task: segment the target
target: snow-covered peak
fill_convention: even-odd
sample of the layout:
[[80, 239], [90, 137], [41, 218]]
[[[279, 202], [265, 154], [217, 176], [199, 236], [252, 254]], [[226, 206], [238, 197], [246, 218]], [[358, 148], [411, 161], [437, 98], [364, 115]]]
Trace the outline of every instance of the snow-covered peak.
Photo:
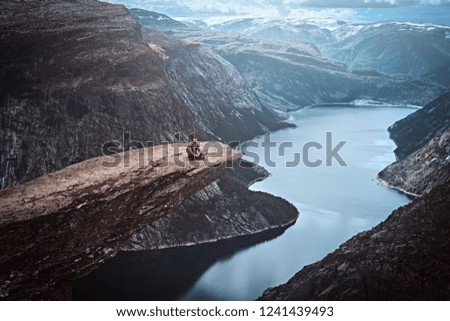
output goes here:
[[429, 31], [434, 30], [438, 28], [442, 29], [446, 29], [450, 30], [450, 27], [447, 26], [434, 24], [424, 23], [403, 22], [397, 21], [387, 21], [385, 22], [371, 23], [366, 25], [373, 28], [377, 28], [390, 25], [395, 26], [393, 25], [398, 26], [406, 28], [410, 28], [412, 30]]

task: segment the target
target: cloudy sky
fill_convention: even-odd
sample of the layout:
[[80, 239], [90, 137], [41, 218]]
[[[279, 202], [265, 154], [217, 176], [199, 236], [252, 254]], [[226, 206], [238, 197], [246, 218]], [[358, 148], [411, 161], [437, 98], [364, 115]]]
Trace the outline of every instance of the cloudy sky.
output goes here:
[[290, 18], [325, 17], [331, 17], [354, 21], [374, 21], [393, 20], [436, 23], [450, 25], [450, 0], [250, 0], [246, 1], [242, 0], [149, 0], [106, 0], [113, 3], [121, 3], [130, 8], [141, 8], [163, 13], [175, 18], [182, 17], [196, 19], [203, 19], [213, 17], [243, 17]]

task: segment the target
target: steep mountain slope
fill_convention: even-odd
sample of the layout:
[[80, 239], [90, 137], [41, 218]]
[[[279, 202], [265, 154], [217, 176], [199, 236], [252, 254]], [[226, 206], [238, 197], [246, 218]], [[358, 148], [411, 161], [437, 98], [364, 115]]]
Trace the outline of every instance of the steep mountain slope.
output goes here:
[[398, 161], [390, 165], [379, 173], [379, 178], [391, 186], [404, 192], [416, 195], [421, 195], [429, 191], [435, 187], [450, 180], [450, 91], [428, 104], [423, 108], [403, 119], [397, 122], [389, 128], [390, 135], [397, 145], [395, 152], [397, 156]]
[[0, 107], [2, 111], [0, 122], [1, 151], [0, 170], [2, 174], [2, 187], [16, 184], [94, 156], [101, 155], [101, 144], [114, 140], [122, 141], [123, 132], [132, 132], [132, 139], [143, 142], [152, 141], [172, 140], [176, 132], [190, 133], [195, 123], [192, 113], [173, 95], [161, 65], [162, 58], [142, 40], [140, 27], [124, 7], [92, 1], [9, 1], [3, 4], [0, 31], [2, 39], [0, 54]]
[[122, 250], [134, 251], [138, 250], [155, 249], [198, 244], [222, 240], [244, 235], [255, 234], [276, 228], [283, 229], [294, 223], [298, 216], [296, 208], [283, 199], [266, 193], [250, 191], [247, 187], [255, 181], [266, 178], [269, 174], [266, 170], [251, 163], [241, 160], [228, 170], [216, 181], [186, 199], [180, 207], [166, 216], [156, 221], [136, 234], [123, 246]]
[[450, 180], [450, 126], [445, 132], [434, 137], [424, 146], [409, 155], [405, 158], [388, 166], [378, 174], [379, 179], [388, 184], [389, 186], [414, 196], [419, 196], [430, 191], [433, 188]]
[[287, 41], [309, 42], [317, 46], [324, 56], [334, 59], [344, 63], [353, 69], [366, 68], [374, 69], [389, 74], [404, 74], [417, 78], [428, 79], [439, 83], [447, 88], [450, 82], [450, 27], [427, 24], [422, 24], [402, 22], [388, 22], [364, 24], [347, 22], [330, 18], [312, 18], [297, 20], [271, 20], [259, 18], [255, 19], [239, 19], [202, 26], [203, 29], [212, 31], [235, 32], [264, 39]]
[[[1, 175], [4, 223], [2, 230], [4, 249], [0, 270], [3, 276], [0, 291], [1, 297], [20, 298], [55, 297], [48, 291], [68, 289], [63, 286], [73, 277], [78, 277], [115, 253], [118, 245], [154, 219], [176, 207], [182, 199], [218, 177], [205, 174], [186, 182], [185, 168], [152, 183], [147, 180], [148, 168], [130, 176], [126, 173], [105, 182], [94, 181], [98, 174], [98, 169], [74, 165], [79, 175], [92, 184], [60, 214], [59, 199], [73, 195], [73, 186], [67, 191], [58, 190], [48, 197], [49, 207], [34, 208], [36, 199], [32, 193], [53, 190], [33, 185], [59, 175], [43, 175], [102, 154], [116, 153], [134, 147], [186, 138], [193, 130], [203, 139], [211, 137], [225, 141], [243, 140], [284, 125], [274, 113], [263, 106], [233, 66], [205, 46], [165, 36], [150, 30], [142, 32], [140, 27], [124, 7], [95, 1], [33, 0], [2, 3], [0, 25], [0, 110], [0, 171]], [[31, 212], [25, 217], [14, 216], [13, 207], [23, 204]], [[153, 213], [145, 204], [146, 200], [164, 208]], [[119, 230], [94, 231], [106, 222]], [[86, 211], [93, 215], [86, 219], [71, 216]], [[70, 181], [55, 181], [52, 187], [57, 189]], [[34, 220], [32, 212], [39, 216], [41, 208], [45, 217]], [[85, 197], [97, 210], [89, 212], [91, 207], [84, 202]], [[150, 212], [151, 221], [138, 215]], [[14, 199], [7, 198], [13, 191], [19, 191]], [[79, 254], [83, 246], [92, 251]], [[73, 235], [80, 226], [81, 234]], [[133, 204], [123, 208], [131, 199]]]
[[[128, 149], [130, 141], [151, 142], [173, 141], [179, 132], [182, 139], [195, 130], [203, 138], [220, 138], [225, 141], [248, 138], [278, 127], [279, 119], [272, 113], [264, 115], [267, 110], [263, 108], [233, 68], [221, 58], [198, 45], [159, 37], [157, 33], [147, 33], [144, 41], [139, 25], [124, 7], [95, 1], [33, 1], [9, 1], [2, 5], [0, 24], [1, 45], [0, 56], [0, 140], [0, 170], [2, 187], [10, 186], [94, 156], [102, 155], [102, 144], [112, 141], [122, 142], [124, 132], [130, 132], [132, 136], [114, 150]], [[157, 40], [179, 48], [172, 50], [170, 55], [164, 54]], [[202, 71], [195, 75], [190, 93], [182, 93], [191, 88], [185, 87], [197, 71]], [[173, 68], [178, 68], [176, 75]]]
[[450, 204], [450, 182], [434, 189], [428, 194], [407, 205], [396, 210], [383, 222], [369, 231], [360, 233], [343, 244], [335, 251], [316, 263], [306, 266], [285, 284], [266, 290], [260, 299], [265, 300], [450, 300], [450, 218], [448, 209]]
[[447, 129], [450, 127], [450, 91], [448, 91], [407, 117], [398, 121], [389, 127], [390, 138], [396, 143], [397, 147], [394, 152], [399, 160], [403, 159], [408, 155], [426, 145], [434, 136], [442, 134]]
[[[316, 103], [337, 102], [348, 102], [359, 99], [377, 100], [390, 103], [423, 105], [440, 94], [447, 85], [442, 70], [435, 69], [424, 72], [423, 80], [416, 79], [416, 75], [393, 76], [376, 70], [370, 65], [349, 67], [342, 63], [322, 56], [319, 48], [333, 48], [341, 46], [341, 42], [358, 34], [362, 29], [369, 28], [365, 25], [351, 24], [332, 19], [281, 20], [253, 19], [238, 19], [211, 25], [200, 26], [203, 30], [198, 28], [185, 26], [164, 29], [164, 33], [197, 42], [207, 44], [233, 65], [256, 93], [263, 104], [278, 110], [296, 109]], [[433, 68], [440, 64], [446, 64], [443, 55], [428, 59], [434, 63]], [[400, 53], [406, 55], [415, 53], [399, 46]], [[134, 17], [144, 25], [147, 21], [138, 14]], [[444, 81], [443, 86], [436, 83]], [[153, 11], [147, 14], [156, 15]], [[374, 25], [373, 29], [379, 29]], [[303, 37], [306, 32], [308, 36]]]
[[322, 57], [315, 47], [309, 44], [299, 43], [286, 43], [269, 40], [263, 40], [242, 35], [235, 35], [224, 33], [214, 33], [183, 28], [171, 31], [179, 37], [210, 45], [227, 60], [231, 62], [255, 91], [265, 105], [281, 110], [296, 109], [315, 103], [338, 102], [348, 102], [359, 99], [370, 99], [393, 103], [422, 105], [434, 98], [443, 90], [440, 86], [424, 81], [415, 80], [402, 77], [394, 77], [372, 70], [349, 70], [345, 65]]
[[164, 61], [163, 68], [172, 90], [183, 104], [188, 107], [193, 114], [198, 127], [203, 131], [212, 136], [228, 142], [235, 140], [247, 140], [257, 135], [286, 125], [278, 123], [278, 117], [269, 109], [262, 105], [256, 95], [233, 66], [214, 52], [207, 46], [190, 41], [162, 35], [149, 29], [143, 29], [143, 37], [150, 45], [160, 52]]

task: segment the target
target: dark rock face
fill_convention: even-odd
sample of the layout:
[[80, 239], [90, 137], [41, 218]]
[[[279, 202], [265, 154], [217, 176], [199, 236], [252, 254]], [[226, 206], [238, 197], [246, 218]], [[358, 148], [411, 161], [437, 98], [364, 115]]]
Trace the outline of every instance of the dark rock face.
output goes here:
[[382, 171], [378, 175], [380, 179], [391, 187], [414, 196], [419, 196], [430, 191], [433, 188], [450, 180], [450, 128], [443, 133], [434, 137], [429, 143], [418, 150], [409, 155], [405, 158], [388, 166]]
[[394, 152], [399, 160], [403, 159], [407, 156], [428, 144], [431, 139], [437, 135], [441, 135], [446, 130], [450, 127], [450, 90], [426, 105], [421, 109], [403, 119], [396, 122], [388, 129], [392, 140], [396, 143], [397, 147]]
[[416, 196], [422, 195], [437, 186], [450, 180], [450, 92], [446, 93], [416, 112], [397, 122], [389, 128], [390, 135], [397, 145], [395, 152], [397, 156], [398, 161], [388, 166], [379, 173], [379, 178], [386, 184], [403, 192]]
[[[166, 39], [155, 33], [147, 33], [143, 40], [140, 26], [124, 7], [96, 1], [19, 1], [13, 0], [2, 4], [0, 24], [1, 49], [0, 54], [0, 138], [0, 179], [2, 188], [31, 180], [39, 176], [92, 157], [102, 155], [102, 145], [109, 141], [122, 141], [123, 132], [131, 132], [131, 141], [150, 142], [174, 141], [178, 132], [182, 139], [195, 130], [202, 139], [219, 138], [223, 140], [246, 139], [278, 126], [280, 120], [271, 113], [264, 115], [267, 110], [262, 108], [252, 92], [248, 93], [239, 75], [218, 56], [214, 57], [210, 51], [205, 52], [195, 44]], [[192, 78], [194, 90], [187, 95], [185, 87], [196, 69], [204, 71]], [[171, 45], [174, 49], [166, 54], [158, 42], [164, 40], [166, 48]], [[187, 71], [174, 77], [174, 69]], [[125, 150], [129, 147], [126, 142], [118, 151]], [[196, 106], [209, 99], [209, 105]], [[214, 110], [213, 103], [219, 106]]]
[[149, 45], [160, 53], [164, 59], [163, 68], [173, 92], [193, 114], [198, 128], [211, 136], [227, 142], [235, 140], [245, 141], [270, 130], [281, 128], [287, 125], [278, 121], [279, 117], [271, 110], [262, 105], [253, 91], [233, 66], [207, 46], [187, 40], [182, 40], [155, 32], [149, 29], [143, 29], [143, 38]]
[[0, 30], [2, 40], [0, 53], [1, 69], [0, 74], [1, 142], [1, 153], [0, 168], [2, 175], [2, 187], [17, 184], [88, 158], [101, 155], [101, 144], [113, 140], [122, 140], [123, 131], [132, 132], [132, 139], [144, 142], [170, 140], [177, 131], [187, 133], [194, 127], [193, 115], [172, 93], [160, 65], [161, 59], [142, 39], [140, 27], [124, 7], [95, 1], [9, 1], [2, 6]]
[[320, 261], [305, 267], [284, 285], [268, 289], [262, 294], [261, 300], [450, 300], [450, 218], [448, 209], [450, 205], [450, 183], [446, 183], [434, 189], [429, 193], [410, 204], [398, 209], [391, 214], [388, 219], [369, 231], [358, 234]]
[[185, 156], [180, 155], [180, 151], [184, 151], [187, 144], [161, 145], [146, 149], [135, 150], [115, 155], [121, 157], [120, 162], [113, 166], [106, 166], [104, 162], [110, 163], [114, 160], [109, 156], [94, 158], [41, 177], [30, 182], [0, 191], [0, 241], [2, 245], [2, 251], [0, 255], [0, 297], [6, 299], [24, 299], [55, 298], [55, 292], [65, 288], [70, 281], [87, 273], [97, 267], [100, 263], [116, 254], [122, 244], [137, 231], [178, 207], [185, 198], [216, 180], [228, 162], [236, 161], [240, 157], [240, 153], [225, 145], [214, 144], [224, 152], [219, 155], [208, 159], [208, 163], [198, 162], [188, 162]]
[[247, 187], [257, 180], [263, 179], [270, 174], [261, 167], [241, 160], [214, 182], [186, 199], [181, 206], [171, 213], [154, 222], [129, 239], [121, 249], [134, 251], [138, 250], [157, 249], [211, 242], [231, 238], [238, 236], [259, 233], [270, 229], [286, 227], [294, 223], [299, 215], [295, 207], [283, 199], [266, 193], [250, 191]]

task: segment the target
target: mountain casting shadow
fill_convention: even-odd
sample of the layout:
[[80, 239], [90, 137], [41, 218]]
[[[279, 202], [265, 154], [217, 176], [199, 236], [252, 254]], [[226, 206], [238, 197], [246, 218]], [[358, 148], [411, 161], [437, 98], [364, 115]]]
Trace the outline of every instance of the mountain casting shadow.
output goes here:
[[129, 252], [121, 252], [94, 271], [88, 275], [72, 282], [73, 300], [177, 300], [192, 287], [199, 278], [216, 262], [227, 258], [238, 252], [263, 242], [271, 240], [283, 234], [286, 228], [278, 228], [252, 235], [238, 237], [213, 243], [202, 244], [198, 245], [157, 250]]

